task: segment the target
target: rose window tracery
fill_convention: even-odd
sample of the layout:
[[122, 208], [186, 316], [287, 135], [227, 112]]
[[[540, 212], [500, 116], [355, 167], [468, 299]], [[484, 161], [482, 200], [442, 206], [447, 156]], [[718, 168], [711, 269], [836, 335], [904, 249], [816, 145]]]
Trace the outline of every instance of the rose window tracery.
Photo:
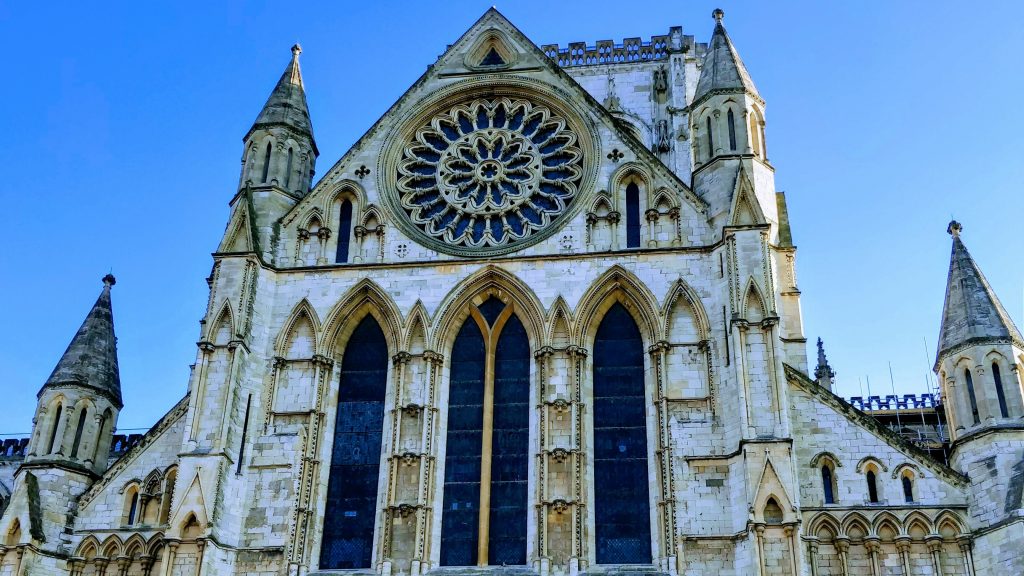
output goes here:
[[415, 226], [428, 236], [449, 246], [484, 249], [515, 244], [546, 228], [570, 206], [578, 194], [583, 173], [583, 156], [577, 137], [565, 119], [546, 106], [523, 99], [498, 97], [474, 99], [436, 114], [416, 130], [415, 134], [405, 146], [397, 166], [397, 187], [401, 206]]

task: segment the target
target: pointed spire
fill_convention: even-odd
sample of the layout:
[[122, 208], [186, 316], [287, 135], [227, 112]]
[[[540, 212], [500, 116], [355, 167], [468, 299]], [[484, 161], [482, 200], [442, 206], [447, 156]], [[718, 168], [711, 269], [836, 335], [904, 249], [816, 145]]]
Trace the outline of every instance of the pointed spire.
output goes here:
[[759, 94], [722, 23], [724, 12], [717, 8], [712, 15], [716, 22], [715, 29], [704, 58], [694, 98], [694, 105], [711, 93], [748, 93], [760, 99]]
[[832, 389], [835, 374], [828, 362], [824, 349], [822, 340], [819, 336], [817, 340], [817, 365], [815, 369], [814, 375], [818, 384], [830, 390]]
[[314, 152], [316, 148], [304, 88], [299, 59], [302, 50], [300, 44], [296, 44], [291, 48], [292, 58], [256, 120], [244, 139], [248, 139], [252, 132], [259, 128], [278, 126], [284, 126], [309, 137], [313, 143]]
[[998, 343], [1011, 342], [1024, 348], [1024, 340], [986, 279], [960, 238], [962, 225], [954, 220], [948, 225], [947, 232], [953, 237], [953, 242], [942, 321], [940, 332], [937, 358], [941, 359], [945, 354], [961, 346], [990, 342]]
[[62, 385], [78, 385], [88, 387], [106, 395], [121, 409], [122, 403], [110, 291], [116, 281], [113, 275], [108, 274], [102, 278], [104, 286], [97, 300], [43, 387]]

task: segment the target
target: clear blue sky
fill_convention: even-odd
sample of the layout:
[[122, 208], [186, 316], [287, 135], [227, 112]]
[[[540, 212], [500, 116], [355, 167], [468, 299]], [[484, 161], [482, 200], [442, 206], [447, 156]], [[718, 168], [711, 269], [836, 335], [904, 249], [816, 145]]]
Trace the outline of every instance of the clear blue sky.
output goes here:
[[[311, 112], [319, 146], [318, 178], [488, 6], [491, 2], [308, 2], [150, 3], [0, 2], [0, 44], [6, 56], [7, 87], [0, 94], [5, 139], [0, 145], [2, 217], [0, 301], [6, 302], [0, 334], [0, 433], [29, 431], [37, 392], [101, 289], [100, 278], [111, 269], [118, 277], [114, 301], [124, 399], [120, 428], [148, 427], [184, 393], [207, 295], [206, 278], [238, 177], [241, 141], [299, 41]], [[497, 7], [538, 44], [664, 34], [672, 24], [706, 42], [712, 31], [711, 9], [721, 5], [726, 25], [767, 104], [769, 155], [777, 169], [777, 185], [789, 198], [807, 338], [823, 337], [843, 395], [859, 395], [858, 379], [869, 375], [874, 393], [889, 392], [889, 360], [900, 392], [921, 392], [929, 365], [939, 326], [950, 244], [945, 228], [951, 214], [965, 224], [964, 240], [1019, 325], [1024, 287], [1021, 230], [1024, 135], [1024, 109], [1017, 101], [1024, 92], [1024, 2], [647, 2], [628, 2], [510, 2]]]

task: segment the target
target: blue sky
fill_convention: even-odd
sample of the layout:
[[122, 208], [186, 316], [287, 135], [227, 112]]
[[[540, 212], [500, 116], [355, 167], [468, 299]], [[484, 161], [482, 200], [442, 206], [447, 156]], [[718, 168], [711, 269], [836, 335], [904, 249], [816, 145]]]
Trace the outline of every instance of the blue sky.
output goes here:
[[[206, 282], [237, 180], [242, 139], [290, 57], [289, 47], [298, 40], [304, 47], [302, 63], [319, 148], [318, 177], [388, 108], [434, 59], [488, 8], [492, 2], [228, 3], [107, 3], [103, 9], [81, 3], [0, 2], [0, 45], [6, 54], [7, 88], [0, 93], [5, 139], [0, 145], [1, 299], [7, 303], [0, 339], [1, 434], [29, 431], [37, 392], [98, 294], [101, 276], [112, 270], [119, 279], [113, 295], [125, 402], [120, 428], [147, 428], [184, 394], [207, 295]], [[702, 42], [711, 38], [713, 7], [724, 8], [726, 25], [767, 105], [767, 142], [779, 189], [788, 193], [807, 337], [823, 337], [843, 395], [857, 395], [868, 376], [874, 393], [889, 393], [889, 361], [899, 392], [923, 392], [939, 325], [950, 246], [945, 227], [952, 214], [965, 225], [963, 238], [1019, 326], [1023, 307], [1024, 271], [1020, 264], [1024, 131], [1024, 109], [1015, 102], [1023, 92], [1024, 2], [900, 2], [660, 2], [633, 0], [625, 11], [621, 2], [513, 2], [496, 6], [537, 44], [652, 36], [678, 24]]]

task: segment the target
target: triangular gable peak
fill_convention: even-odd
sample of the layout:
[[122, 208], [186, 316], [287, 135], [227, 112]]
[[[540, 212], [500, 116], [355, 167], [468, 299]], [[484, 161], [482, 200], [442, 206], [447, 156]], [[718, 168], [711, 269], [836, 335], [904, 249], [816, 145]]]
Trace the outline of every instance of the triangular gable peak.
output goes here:
[[730, 225], [736, 226], [766, 224], [766, 219], [758, 201], [746, 169], [741, 163], [737, 172], [733, 195], [733, 203], [731, 209]]
[[[439, 57], [410, 88], [323, 177], [309, 196], [292, 208], [289, 214], [306, 209], [317, 201], [312, 197], [333, 191], [342, 180], [359, 176], [355, 173], [369, 160], [362, 152], [382, 147], [384, 153], [376, 155], [377, 169], [361, 181], [369, 188], [374, 188], [378, 196], [391, 195], [392, 184], [384, 180], [399, 170], [392, 149], [404, 147], [407, 138], [436, 119], [426, 112], [443, 105], [458, 105], [460, 97], [474, 91], [493, 99], [524, 94], [536, 97], [543, 104], [546, 97], [552, 105], [579, 117], [578, 143], [586, 159], [579, 188], [585, 196], [606, 186], [602, 175], [612, 172], [623, 154], [648, 166], [653, 173], [652, 187], [672, 190], [696, 212], [705, 213], [708, 205], [594, 98], [493, 7], [488, 11]], [[399, 201], [395, 198], [373, 198], [389, 204], [394, 213]], [[571, 212], [577, 212], [583, 204], [574, 201]], [[611, 148], [616, 148], [615, 160], [610, 159]], [[281, 221], [288, 221], [288, 214]]]

